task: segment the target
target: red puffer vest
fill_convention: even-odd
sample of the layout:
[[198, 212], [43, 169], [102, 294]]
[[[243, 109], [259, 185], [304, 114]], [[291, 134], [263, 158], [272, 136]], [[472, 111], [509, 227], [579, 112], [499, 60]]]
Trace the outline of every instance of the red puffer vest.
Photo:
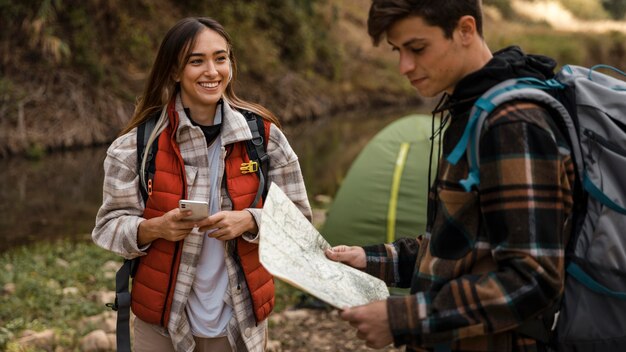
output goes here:
[[[134, 314], [145, 322], [167, 327], [168, 323], [181, 256], [183, 243], [159, 239], [152, 242], [145, 256], [141, 257], [133, 282], [131, 297], [131, 308]], [[178, 206], [178, 201], [187, 197], [187, 187], [183, 160], [175, 138], [175, 132], [178, 128], [179, 118], [172, 101], [168, 107], [169, 126], [160, 134], [158, 141], [158, 150], [155, 160], [156, 170], [144, 213], [146, 219], [157, 217]], [[273, 277], [259, 262], [258, 245], [246, 241], [238, 236], [237, 241], [237, 253], [252, 300], [255, 317], [257, 322], [263, 321], [270, 313], [274, 306], [274, 284]], [[241, 210], [250, 206], [256, 195], [259, 185], [259, 180], [256, 173], [241, 174], [241, 163], [249, 161], [244, 141], [226, 146], [227, 154], [225, 162], [225, 174], [227, 190], [233, 204], [233, 210]], [[265, 144], [269, 140], [270, 122], [264, 120], [265, 130]], [[262, 208], [262, 201], [256, 206]]]

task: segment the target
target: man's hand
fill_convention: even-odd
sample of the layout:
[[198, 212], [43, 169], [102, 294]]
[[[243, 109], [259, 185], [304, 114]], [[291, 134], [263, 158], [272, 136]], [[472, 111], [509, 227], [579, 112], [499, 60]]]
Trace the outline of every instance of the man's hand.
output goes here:
[[394, 342], [390, 328], [388, 318], [387, 304], [386, 300], [381, 300], [366, 305], [345, 309], [340, 314], [341, 319], [349, 322], [349, 324], [357, 329], [357, 338], [365, 341], [367, 346], [371, 348], [380, 349]]
[[362, 247], [354, 246], [350, 246], [340, 245], [329, 249], [328, 248], [325, 252], [326, 257], [331, 260], [340, 262], [348, 265], [353, 267], [357, 269], [366, 269], [366, 257], [364, 249]]

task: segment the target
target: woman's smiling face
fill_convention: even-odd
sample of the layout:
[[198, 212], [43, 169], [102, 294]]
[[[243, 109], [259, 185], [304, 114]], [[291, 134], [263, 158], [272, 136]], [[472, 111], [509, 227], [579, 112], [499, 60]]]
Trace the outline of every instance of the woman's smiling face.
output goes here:
[[197, 35], [194, 46], [190, 54], [183, 63], [184, 67], [179, 77], [183, 105], [191, 110], [191, 114], [195, 121], [202, 124], [208, 122], [212, 123], [218, 101], [222, 98], [224, 92], [229, 82], [230, 71], [229, 48], [225, 39], [216, 32], [210, 29], [204, 29]]

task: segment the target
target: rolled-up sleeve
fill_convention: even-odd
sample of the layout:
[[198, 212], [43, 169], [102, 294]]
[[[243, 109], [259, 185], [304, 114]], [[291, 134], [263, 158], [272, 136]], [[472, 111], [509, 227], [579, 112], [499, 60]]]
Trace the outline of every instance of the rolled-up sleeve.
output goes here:
[[139, 179], [137, 171], [136, 140], [135, 130], [115, 140], [108, 149], [104, 164], [103, 201], [96, 217], [95, 227], [92, 232], [92, 239], [99, 246], [129, 259], [146, 254], [137, 246], [137, 230], [140, 223], [146, 219], [142, 218], [144, 207], [139, 188]]

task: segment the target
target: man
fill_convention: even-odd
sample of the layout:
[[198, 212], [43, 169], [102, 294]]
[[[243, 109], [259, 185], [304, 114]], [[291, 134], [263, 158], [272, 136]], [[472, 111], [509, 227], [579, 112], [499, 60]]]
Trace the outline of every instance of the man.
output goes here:
[[564, 249], [569, 233], [568, 221], [572, 212], [573, 165], [561, 135], [551, 125], [549, 112], [533, 103], [518, 101], [497, 108], [487, 120], [480, 142], [481, 184], [467, 193], [458, 182], [468, 176], [468, 164], [464, 157], [456, 166], [444, 160], [458, 142], [466, 126], [470, 109], [480, 95], [499, 82], [516, 77], [533, 77], [544, 79], [552, 77], [555, 62], [547, 57], [526, 55], [517, 47], [506, 48], [492, 55], [483, 38], [481, 0], [374, 0], [369, 13], [368, 30], [376, 46], [383, 36], [399, 56], [399, 68], [421, 95], [431, 97], [443, 93], [442, 102], [434, 113], [442, 113], [442, 124], [436, 134], [450, 121], [438, 145], [443, 154], [439, 161], [436, 180], [430, 188], [427, 231], [424, 235], [411, 239], [400, 239], [391, 244], [363, 247], [338, 246], [325, 253], [329, 258], [363, 270], [385, 280], [390, 286], [411, 287], [409, 296], [390, 296], [387, 300], [343, 310], [340, 316], [357, 329], [357, 337], [366, 341], [368, 347], [381, 348], [393, 342], [397, 346], [406, 345], [409, 351], [424, 349], [467, 351], [492, 351], [545, 350], [546, 344], [524, 333], [523, 326], [534, 326], [542, 331], [563, 290], [564, 270]]

